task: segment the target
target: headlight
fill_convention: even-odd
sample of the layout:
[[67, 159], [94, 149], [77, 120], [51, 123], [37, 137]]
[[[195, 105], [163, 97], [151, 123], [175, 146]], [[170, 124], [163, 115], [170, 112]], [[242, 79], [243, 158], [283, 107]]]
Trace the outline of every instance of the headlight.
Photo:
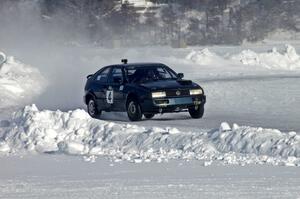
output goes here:
[[152, 98], [159, 98], [166, 97], [166, 92], [152, 92]]
[[191, 90], [190, 91], [190, 95], [199, 95], [203, 94], [203, 90], [201, 89], [193, 89]]

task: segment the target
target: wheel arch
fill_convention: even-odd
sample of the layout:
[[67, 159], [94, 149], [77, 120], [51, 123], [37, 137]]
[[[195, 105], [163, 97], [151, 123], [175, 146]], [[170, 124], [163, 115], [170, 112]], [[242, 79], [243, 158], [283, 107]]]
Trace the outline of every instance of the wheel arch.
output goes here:
[[89, 104], [88, 103], [90, 99], [94, 99], [95, 100], [96, 99], [95, 95], [91, 92], [89, 92], [85, 95], [84, 100], [85, 104]]
[[139, 98], [137, 94], [133, 92], [131, 92], [127, 94], [126, 101], [126, 108], [128, 104], [130, 99], [135, 99], [139, 104], [140, 102]]

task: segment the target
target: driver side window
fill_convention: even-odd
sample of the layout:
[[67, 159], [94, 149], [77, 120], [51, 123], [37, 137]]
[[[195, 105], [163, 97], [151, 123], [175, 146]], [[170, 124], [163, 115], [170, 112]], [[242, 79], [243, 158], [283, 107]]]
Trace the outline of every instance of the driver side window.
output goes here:
[[112, 78], [111, 81], [113, 83], [119, 83], [123, 82], [124, 77], [123, 76], [123, 72], [121, 68], [119, 68], [115, 67], [114, 69], [113, 67], [111, 78]]

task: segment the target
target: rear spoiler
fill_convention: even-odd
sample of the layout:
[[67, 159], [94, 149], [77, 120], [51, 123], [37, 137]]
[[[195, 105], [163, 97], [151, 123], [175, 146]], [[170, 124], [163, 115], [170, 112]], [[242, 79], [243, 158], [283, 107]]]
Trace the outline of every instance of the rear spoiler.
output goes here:
[[93, 75], [94, 74], [89, 74], [86, 78], [88, 79], [92, 77]]
[[2, 66], [7, 60], [7, 58], [5, 54], [1, 52], [0, 53], [0, 70]]

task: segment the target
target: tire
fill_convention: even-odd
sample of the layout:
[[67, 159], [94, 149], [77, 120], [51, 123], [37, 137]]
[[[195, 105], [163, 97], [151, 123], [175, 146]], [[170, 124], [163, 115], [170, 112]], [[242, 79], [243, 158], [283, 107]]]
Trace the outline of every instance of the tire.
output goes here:
[[142, 118], [142, 113], [141, 108], [139, 104], [136, 100], [132, 99], [130, 99], [127, 104], [127, 114], [130, 121], [140, 121]]
[[204, 114], [204, 106], [197, 106], [199, 107], [195, 107], [189, 108], [189, 113], [192, 118], [197, 119], [202, 118]]
[[97, 105], [94, 99], [90, 99], [88, 102], [87, 106], [88, 114], [93, 118], [99, 118], [101, 114], [101, 111], [98, 111], [97, 106]]
[[154, 117], [156, 115], [154, 114], [144, 114], [144, 116], [146, 119], [150, 119]]

